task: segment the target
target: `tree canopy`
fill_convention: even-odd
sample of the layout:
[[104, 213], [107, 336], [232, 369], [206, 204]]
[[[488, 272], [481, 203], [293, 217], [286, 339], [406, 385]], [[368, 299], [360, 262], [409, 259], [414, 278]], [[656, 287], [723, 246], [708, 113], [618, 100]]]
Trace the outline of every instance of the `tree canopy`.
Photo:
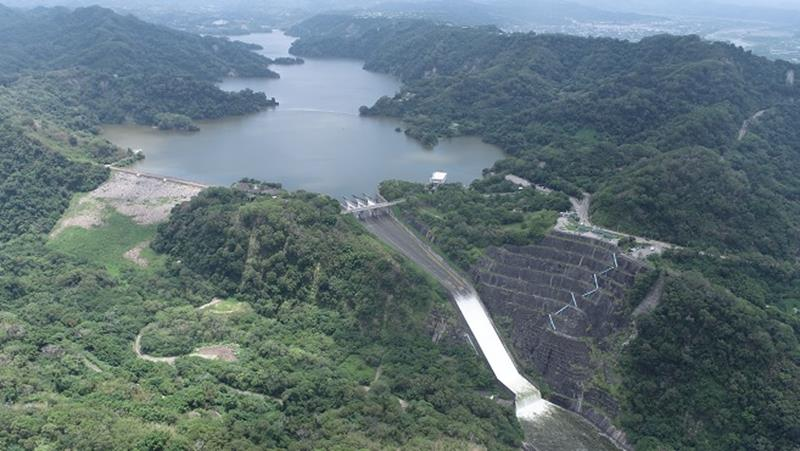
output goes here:
[[[407, 134], [431, 145], [440, 137], [475, 134], [507, 151], [511, 157], [496, 164], [496, 172], [513, 173], [576, 196], [585, 191], [599, 194], [592, 210], [598, 223], [680, 244], [736, 251], [754, 251], [784, 257], [800, 252], [800, 235], [795, 231], [800, 209], [793, 186], [797, 186], [798, 156], [787, 144], [800, 128], [793, 104], [800, 94], [795, 86], [786, 82], [788, 72], [799, 68], [787, 62], [763, 59], [730, 44], [706, 42], [696, 36], [654, 36], [635, 43], [604, 38], [508, 33], [489, 27], [458, 27], [413, 20], [318, 16], [291, 29], [301, 38], [291, 48], [297, 55], [363, 58], [366, 69], [399, 75], [406, 84], [396, 96], [380, 98], [374, 106], [362, 108], [362, 114], [401, 117], [408, 125]], [[741, 124], [765, 108], [769, 112], [759, 117], [740, 137]]]

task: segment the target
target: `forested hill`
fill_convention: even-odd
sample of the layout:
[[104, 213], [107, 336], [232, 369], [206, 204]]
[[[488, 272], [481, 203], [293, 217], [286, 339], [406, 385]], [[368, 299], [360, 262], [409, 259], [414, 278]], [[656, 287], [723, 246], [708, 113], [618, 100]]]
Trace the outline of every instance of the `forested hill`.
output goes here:
[[76, 9], [48, 8], [21, 10], [0, 7], [0, 205], [4, 214], [0, 220], [0, 242], [28, 232], [41, 233], [50, 229], [66, 207], [74, 191], [91, 190], [106, 177], [107, 172], [85, 163], [113, 163], [127, 155], [99, 136], [101, 124], [131, 122], [161, 127], [194, 129], [193, 121], [255, 112], [275, 105], [275, 100], [250, 90], [227, 92], [218, 88], [213, 82], [229, 74], [272, 77], [277, 75], [268, 69], [270, 60], [256, 54], [251, 46], [216, 38], [206, 38], [157, 26], [98, 7]]
[[[271, 105], [263, 93], [222, 91], [211, 81], [232, 68], [243, 75], [249, 66], [235, 59], [263, 64], [264, 58], [252, 58], [244, 47], [167, 31], [96, 8], [74, 11], [43, 9], [27, 12], [0, 10], [0, 50], [8, 76], [0, 85], [0, 449], [251, 450], [274, 449], [518, 449], [523, 435], [509, 400], [479, 356], [463, 339], [464, 331], [442, 289], [371, 236], [328, 197], [304, 193], [263, 196], [214, 187], [176, 208], [169, 222], [158, 227], [147, 220], [135, 220], [120, 204], [158, 210], [196, 192], [171, 183], [117, 174], [99, 190], [85, 195], [107, 179], [109, 170], [103, 166], [125, 155], [97, 134], [102, 123], [130, 120], [161, 125], [253, 111]], [[44, 22], [64, 31], [49, 41], [35, 36]], [[93, 225], [73, 226], [72, 219], [87, 212]], [[174, 356], [155, 362], [137, 355], [140, 349], [151, 356]], [[197, 357], [199, 347], [215, 354]]]
[[[296, 26], [291, 32], [301, 37], [291, 49], [297, 55], [354, 57], [366, 60], [365, 69], [400, 75], [406, 84], [395, 97], [380, 99], [374, 107], [362, 109], [363, 114], [396, 116], [406, 120], [408, 134], [432, 146], [439, 137], [467, 134], [478, 135], [508, 151], [510, 158], [497, 164], [496, 172], [512, 172], [576, 196], [585, 191], [595, 194], [592, 210], [595, 221], [612, 227], [685, 245], [729, 251], [759, 252], [783, 257], [796, 255], [800, 247], [799, 156], [780, 138], [800, 127], [793, 106], [800, 93], [788, 75], [799, 68], [784, 61], [770, 61], [728, 44], [706, 42], [695, 36], [656, 36], [637, 43], [561, 35], [509, 34], [490, 27], [472, 28], [445, 26], [423, 21], [321, 16]], [[767, 111], [739, 141], [741, 124], [760, 110]]]
[[254, 52], [255, 46], [213, 37], [203, 37], [146, 23], [132, 16], [121, 16], [108, 9], [91, 7], [72, 10], [64, 8], [38, 8], [30, 10], [0, 9], [0, 119], [11, 118], [19, 125], [26, 122], [46, 120], [74, 131], [96, 131], [101, 123], [133, 122], [165, 128], [195, 129], [191, 121], [255, 112], [276, 104], [275, 100], [249, 90], [233, 93], [221, 91], [214, 83], [226, 76], [278, 77], [268, 67], [272, 61]]
[[251, 51], [252, 47], [246, 44], [213, 37], [203, 37], [144, 22], [132, 16], [121, 16], [108, 9], [93, 7], [71, 10], [64, 8], [38, 8], [33, 10], [19, 11], [3, 7], [0, 11], [0, 74], [7, 76], [32, 71], [67, 69], [77, 67], [117, 74], [121, 76], [137, 73], [155, 73], [188, 76], [205, 80], [216, 80], [228, 75], [255, 77], [277, 77], [268, 67], [270, 60]]

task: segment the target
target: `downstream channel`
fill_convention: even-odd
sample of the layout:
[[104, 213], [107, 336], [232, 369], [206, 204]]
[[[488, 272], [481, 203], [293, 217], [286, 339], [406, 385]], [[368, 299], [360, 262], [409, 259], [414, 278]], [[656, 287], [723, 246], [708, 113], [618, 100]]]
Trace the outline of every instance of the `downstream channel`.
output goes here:
[[[289, 190], [301, 189], [328, 194], [335, 197], [373, 192], [382, 180], [395, 179], [424, 182], [437, 170], [448, 171], [448, 180], [467, 183], [482, 175], [482, 171], [504, 156], [501, 150], [478, 139], [466, 137], [443, 141], [433, 149], [427, 149], [398, 130], [403, 125], [397, 120], [358, 116], [358, 108], [363, 105], [371, 105], [382, 96], [396, 94], [401, 84], [396, 78], [363, 70], [361, 61], [341, 59], [306, 59], [303, 65], [270, 67], [281, 75], [281, 79], [225, 79], [221, 85], [222, 89], [233, 91], [249, 88], [275, 98], [281, 103], [277, 108], [250, 115], [199, 123], [201, 130], [195, 133], [165, 132], [150, 128], [127, 125], [105, 127], [104, 134], [107, 139], [125, 148], [142, 149], [147, 158], [133, 168], [139, 171], [167, 175], [209, 184], [228, 185], [244, 177], [282, 183]], [[259, 52], [268, 57], [287, 56], [293, 38], [276, 32], [236, 37], [236, 39], [257, 44], [264, 48]]]
[[516, 414], [525, 432], [526, 443], [534, 449], [544, 451], [608, 451], [617, 449], [610, 441], [580, 417], [557, 406], [542, 398], [539, 390], [520, 373], [510, 353], [503, 343], [489, 315], [477, 293], [470, 283], [449, 266], [447, 262], [392, 215], [384, 214], [362, 219], [362, 223], [374, 235], [404, 255], [431, 275], [449, 291], [497, 379], [515, 395]]

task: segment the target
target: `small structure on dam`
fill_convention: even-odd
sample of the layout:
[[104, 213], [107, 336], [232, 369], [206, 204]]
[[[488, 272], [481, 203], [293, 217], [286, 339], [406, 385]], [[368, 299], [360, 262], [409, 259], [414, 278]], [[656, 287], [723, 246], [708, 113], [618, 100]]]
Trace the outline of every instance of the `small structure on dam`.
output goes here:
[[432, 175], [429, 181], [430, 185], [434, 188], [445, 184], [447, 180], [447, 176], [448, 176], [447, 172], [441, 171], [435, 171]]
[[388, 201], [382, 196], [378, 194], [371, 196], [364, 194], [360, 196], [353, 195], [349, 197], [343, 197], [340, 203], [343, 214], [352, 214], [360, 219], [364, 219], [375, 216], [383, 215], [389, 213], [391, 206], [404, 202], [404, 198], [392, 202]]

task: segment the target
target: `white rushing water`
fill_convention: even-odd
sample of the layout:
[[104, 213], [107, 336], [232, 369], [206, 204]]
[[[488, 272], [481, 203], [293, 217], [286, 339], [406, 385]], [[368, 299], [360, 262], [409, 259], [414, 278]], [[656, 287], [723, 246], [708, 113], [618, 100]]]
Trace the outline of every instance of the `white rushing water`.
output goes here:
[[515, 396], [516, 414], [525, 433], [526, 447], [540, 451], [616, 451], [616, 447], [583, 419], [543, 399], [539, 390], [520, 373], [510, 353], [500, 338], [488, 312], [472, 285], [448, 265], [445, 260], [391, 215], [385, 215], [364, 220], [365, 227], [379, 238], [405, 255], [442, 283], [451, 293], [474, 338], [498, 381], [510, 390]]
[[540, 391], [525, 378], [518, 370], [511, 356], [499, 336], [485, 308], [476, 293], [455, 295], [455, 300], [471, 331], [497, 379], [515, 395], [517, 417], [531, 419], [549, 410], [550, 403], [542, 399]]
[[525, 432], [527, 442], [537, 450], [560, 451], [611, 451], [617, 449], [611, 442], [602, 436], [587, 423], [576, 415], [561, 408], [542, 398], [539, 390], [520, 373], [515, 364], [512, 357], [500, 338], [488, 313], [478, 295], [474, 291], [468, 294], [454, 294], [455, 300], [471, 331], [497, 379], [515, 395], [516, 414]]

